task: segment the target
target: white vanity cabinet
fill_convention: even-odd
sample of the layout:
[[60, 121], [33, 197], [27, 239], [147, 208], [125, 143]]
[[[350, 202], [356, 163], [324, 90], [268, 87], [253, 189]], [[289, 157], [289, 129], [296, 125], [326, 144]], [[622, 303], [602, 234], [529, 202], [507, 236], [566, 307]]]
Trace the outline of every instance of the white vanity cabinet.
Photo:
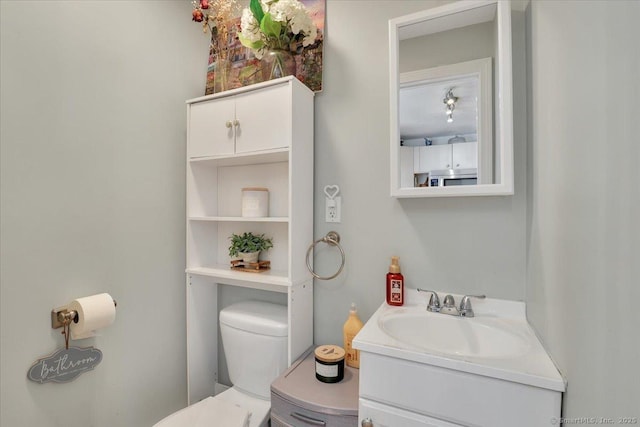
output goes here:
[[465, 142], [461, 143], [416, 147], [414, 153], [414, 171], [417, 173], [427, 173], [432, 170], [455, 169], [463, 169], [478, 168], [478, 163], [477, 142]]
[[[473, 301], [474, 317], [461, 317], [427, 311], [424, 296], [408, 287], [405, 291], [405, 304], [401, 307], [393, 307], [383, 303], [367, 322], [353, 341], [353, 347], [360, 350], [359, 419], [362, 427], [451, 427], [455, 426], [476, 427], [536, 427], [549, 425], [561, 416], [562, 395], [566, 388], [565, 382], [527, 321], [524, 303], [487, 298]], [[451, 295], [458, 302], [463, 295]]]
[[[462, 427], [458, 424], [453, 424], [410, 411], [400, 409], [399, 407], [388, 405], [365, 399], [360, 399], [359, 408], [360, 417], [363, 421], [360, 426], [367, 427], [393, 427], [397, 426], [410, 427]], [[365, 420], [370, 421], [369, 426]]]
[[560, 417], [561, 392], [519, 383], [489, 377], [373, 353], [361, 351], [359, 420], [371, 419], [373, 427], [393, 427], [397, 426], [416, 427], [442, 427], [465, 426], [510, 427], [516, 425], [522, 427], [536, 427], [550, 424], [551, 420]]
[[[313, 92], [293, 77], [287, 77], [187, 101], [187, 191], [186, 252], [188, 399], [190, 404], [213, 394], [218, 377], [218, 321], [218, 298], [220, 286], [234, 286], [285, 294], [288, 308], [288, 359], [290, 364], [313, 344], [313, 281], [305, 262], [306, 249], [313, 241]], [[231, 234], [244, 232], [262, 233], [273, 239], [273, 248], [261, 255], [261, 260], [270, 260], [270, 269], [262, 272], [232, 271], [228, 251]], [[266, 187], [269, 191], [269, 216], [256, 218], [241, 217], [242, 191], [246, 187]]]

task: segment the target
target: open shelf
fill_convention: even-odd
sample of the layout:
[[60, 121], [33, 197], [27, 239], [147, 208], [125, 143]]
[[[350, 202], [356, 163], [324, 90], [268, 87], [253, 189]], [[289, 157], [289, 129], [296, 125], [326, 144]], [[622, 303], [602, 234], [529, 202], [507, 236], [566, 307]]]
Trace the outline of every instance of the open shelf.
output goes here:
[[192, 165], [201, 164], [213, 167], [220, 166], [227, 166], [248, 165], [272, 163], [288, 161], [289, 155], [289, 148], [279, 148], [279, 149], [260, 151], [219, 156], [214, 156], [190, 158], [189, 161]]
[[251, 232], [258, 235], [263, 234], [272, 239], [273, 248], [262, 252], [260, 258], [265, 261], [270, 261], [272, 270], [267, 272], [244, 274], [242, 278], [261, 280], [253, 277], [257, 275], [266, 277], [265, 274], [288, 278], [289, 256], [289, 234], [288, 229], [289, 223], [285, 222], [221, 221], [197, 220], [188, 222], [187, 230], [188, 242], [187, 251], [188, 255], [186, 268], [200, 272], [204, 271], [208, 275], [212, 276], [216, 274], [233, 275], [241, 272], [230, 271], [229, 238], [232, 234], [241, 234], [247, 232]]
[[[290, 185], [289, 180], [289, 161], [275, 161], [252, 164], [222, 165], [201, 161], [196, 168], [192, 162], [187, 170], [188, 194], [188, 206], [189, 218], [236, 218], [240, 221], [248, 221], [241, 216], [242, 198], [242, 189], [246, 187], [264, 187], [269, 189], [269, 218], [278, 218], [291, 217], [289, 206]], [[253, 222], [283, 222], [278, 220], [261, 219]], [[272, 160], [276, 160], [272, 154], [266, 154]]]
[[286, 271], [269, 270], [267, 271], [256, 273], [231, 270], [229, 266], [217, 265], [212, 267], [195, 267], [186, 269], [186, 273], [190, 274], [210, 277], [215, 278], [215, 282], [225, 284], [250, 288], [267, 290], [276, 292], [287, 293], [291, 283], [288, 278]]
[[191, 221], [199, 221], [222, 222], [264, 222], [271, 223], [276, 222], [285, 223], [289, 222], [289, 217], [241, 217], [231, 216], [227, 217], [213, 216], [205, 216], [203, 217], [189, 217], [188, 220]]

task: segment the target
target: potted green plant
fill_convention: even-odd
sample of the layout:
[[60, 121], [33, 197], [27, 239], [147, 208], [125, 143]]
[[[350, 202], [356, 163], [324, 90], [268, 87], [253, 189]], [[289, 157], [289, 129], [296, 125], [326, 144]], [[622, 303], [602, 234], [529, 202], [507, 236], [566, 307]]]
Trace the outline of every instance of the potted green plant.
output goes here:
[[229, 255], [232, 257], [239, 257], [246, 263], [253, 263], [258, 262], [259, 254], [262, 251], [267, 250], [273, 247], [272, 238], [267, 238], [264, 234], [256, 235], [250, 232], [246, 232], [241, 235], [233, 233], [230, 237], [231, 244], [229, 248]]

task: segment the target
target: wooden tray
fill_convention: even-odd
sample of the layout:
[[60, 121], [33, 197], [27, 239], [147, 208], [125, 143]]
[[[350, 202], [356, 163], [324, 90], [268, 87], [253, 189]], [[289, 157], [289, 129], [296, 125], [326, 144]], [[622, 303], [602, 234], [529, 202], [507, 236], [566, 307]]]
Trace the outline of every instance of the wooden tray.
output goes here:
[[231, 269], [234, 270], [249, 272], [255, 272], [257, 273], [269, 270], [270, 268], [270, 261], [260, 261], [253, 263], [246, 263], [241, 260], [232, 260], [231, 263]]

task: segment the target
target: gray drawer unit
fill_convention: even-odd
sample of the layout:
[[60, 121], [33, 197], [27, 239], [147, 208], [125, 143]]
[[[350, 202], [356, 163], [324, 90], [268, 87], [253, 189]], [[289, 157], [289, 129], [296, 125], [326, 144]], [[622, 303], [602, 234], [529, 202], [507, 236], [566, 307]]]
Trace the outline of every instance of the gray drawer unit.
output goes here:
[[359, 370], [345, 366], [344, 380], [337, 383], [323, 383], [315, 378], [315, 359], [313, 353], [310, 349], [286, 371], [271, 384], [271, 427], [358, 427], [358, 408]]

